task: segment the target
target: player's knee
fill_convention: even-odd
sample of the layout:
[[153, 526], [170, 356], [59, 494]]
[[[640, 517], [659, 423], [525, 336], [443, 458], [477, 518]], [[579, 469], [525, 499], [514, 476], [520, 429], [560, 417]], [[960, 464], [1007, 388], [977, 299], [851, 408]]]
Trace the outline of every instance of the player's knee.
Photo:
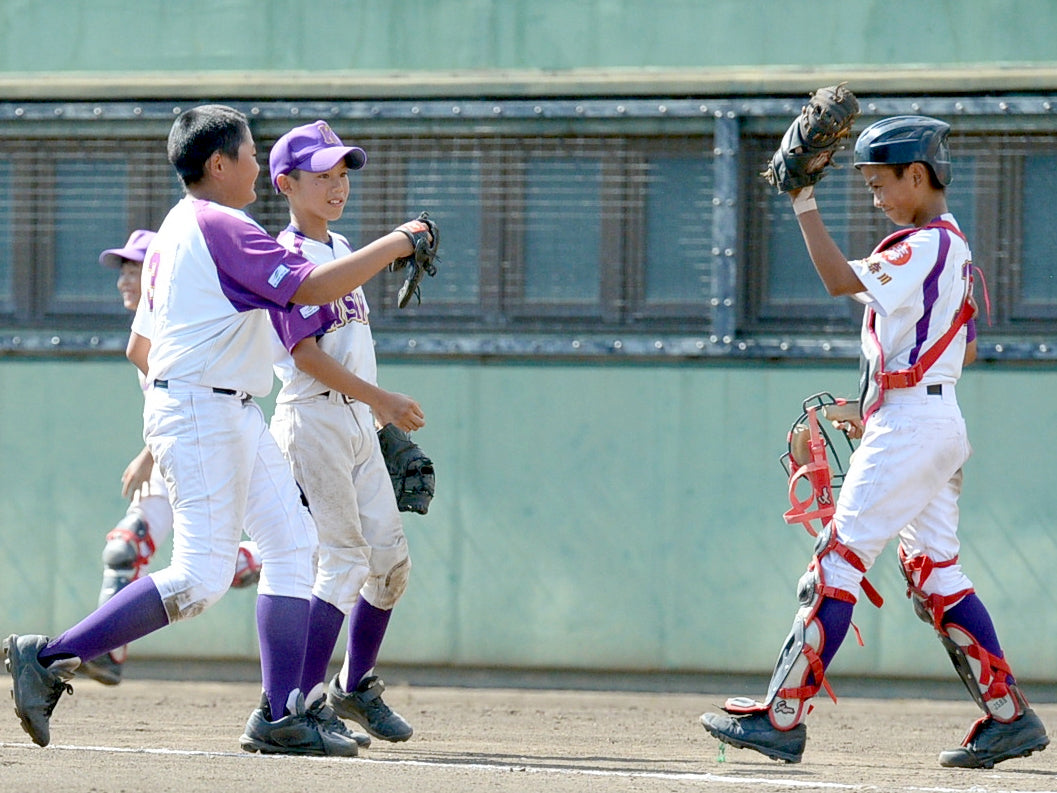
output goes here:
[[189, 619], [198, 615], [216, 603], [230, 588], [234, 566], [234, 560], [229, 564], [216, 563], [211, 565], [195, 567], [176, 560], [170, 566], [151, 575], [161, 596], [170, 622]]
[[899, 552], [900, 566], [907, 584], [907, 597], [911, 600], [915, 613], [922, 621], [933, 625], [939, 629], [944, 613], [951, 605], [974, 588], [972, 583], [963, 573], [956, 557], [948, 560], [937, 560], [923, 554], [909, 556], [900, 545]]
[[229, 587], [226, 582], [223, 586], [200, 584], [189, 588], [183, 592], [167, 597], [163, 597], [163, 602], [171, 622], [186, 620], [197, 616], [215, 604], [228, 591]]
[[364, 595], [369, 603], [377, 608], [384, 610], [392, 609], [406, 591], [412, 562], [406, 557], [384, 573], [380, 575], [371, 574], [365, 586]]

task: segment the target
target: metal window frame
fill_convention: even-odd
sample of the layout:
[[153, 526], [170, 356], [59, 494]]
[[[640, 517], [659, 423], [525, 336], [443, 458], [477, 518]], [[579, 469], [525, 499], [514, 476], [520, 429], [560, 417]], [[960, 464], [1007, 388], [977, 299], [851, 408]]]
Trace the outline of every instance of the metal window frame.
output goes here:
[[[376, 101], [227, 101], [247, 114], [257, 137], [277, 136], [294, 124], [317, 118], [354, 123], [371, 136], [521, 135], [599, 135], [714, 136], [716, 183], [712, 260], [714, 275], [711, 325], [683, 332], [660, 321], [654, 328], [628, 323], [615, 328], [586, 327], [555, 332], [519, 331], [501, 327], [505, 307], [482, 305], [477, 321], [426, 322], [420, 318], [409, 319], [406, 327], [376, 329], [379, 354], [397, 356], [408, 353], [442, 356], [515, 356], [651, 358], [856, 358], [859, 342], [850, 334], [783, 329], [746, 331], [744, 290], [737, 287], [749, 264], [743, 218], [745, 197], [743, 144], [747, 135], [780, 135], [804, 101], [802, 97], [759, 96], [703, 97], [664, 97], [469, 99], [388, 99]], [[163, 141], [174, 117], [197, 101], [28, 101], [0, 102], [0, 139], [83, 138], [148, 138]], [[1052, 134], [1057, 132], [1057, 93], [1039, 92], [968, 96], [860, 96], [865, 122], [888, 115], [914, 112], [953, 120], [959, 134]], [[19, 328], [0, 332], [0, 354], [76, 354], [123, 349], [125, 333]], [[1051, 327], [1044, 323], [981, 346], [981, 357], [997, 360], [1056, 360], [1057, 350]], [[1016, 213], [1001, 211], [1005, 224], [994, 228], [995, 242], [1014, 231], [1008, 224]], [[1014, 207], [1018, 198], [1006, 183], [1002, 209]], [[15, 261], [21, 278], [26, 278], [25, 265]]]

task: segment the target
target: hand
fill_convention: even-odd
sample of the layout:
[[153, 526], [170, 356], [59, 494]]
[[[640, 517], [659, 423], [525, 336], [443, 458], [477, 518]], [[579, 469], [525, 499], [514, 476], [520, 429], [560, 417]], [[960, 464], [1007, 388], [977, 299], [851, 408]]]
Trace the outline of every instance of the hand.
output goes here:
[[864, 426], [862, 420], [858, 418], [849, 418], [849, 419], [831, 422], [834, 428], [844, 432], [849, 439], [856, 440], [862, 437], [864, 430]]
[[417, 247], [418, 240], [424, 236], [430, 248], [435, 242], [432, 224], [425, 223], [425, 219], [429, 215], [424, 212], [419, 218], [406, 222], [393, 230], [402, 234], [408, 239], [410, 247], [408, 255], [413, 255]]
[[419, 404], [409, 396], [395, 392], [386, 392], [381, 399], [375, 404], [371, 406], [374, 412], [376, 422], [381, 426], [391, 423], [405, 432], [411, 432], [421, 428], [425, 425], [424, 414]]
[[144, 486], [151, 478], [154, 462], [149, 450], [145, 447], [128, 465], [122, 475], [122, 496], [129, 499]]

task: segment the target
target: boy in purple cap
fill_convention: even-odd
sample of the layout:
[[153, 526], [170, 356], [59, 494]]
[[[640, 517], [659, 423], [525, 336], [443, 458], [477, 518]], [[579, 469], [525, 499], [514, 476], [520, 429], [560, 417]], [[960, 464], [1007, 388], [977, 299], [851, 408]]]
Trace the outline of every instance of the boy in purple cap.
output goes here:
[[[102, 558], [104, 564], [103, 579], [98, 604], [102, 605], [145, 571], [156, 551], [172, 533], [173, 515], [165, 483], [146, 446], [130, 462], [122, 474], [122, 496], [131, 500], [123, 519], [107, 534]], [[98, 259], [101, 265], [119, 270], [117, 288], [125, 308], [134, 313], [140, 300], [142, 263], [148, 246], [155, 236], [155, 231], [136, 229], [123, 247], [104, 250]], [[121, 682], [124, 662], [127, 657], [127, 645], [83, 663], [76, 671], [106, 685], [116, 685]], [[244, 588], [255, 584], [259, 578], [260, 565], [256, 543], [245, 541], [239, 545], [239, 560], [232, 584], [232, 588]], [[146, 378], [138, 371], [141, 389], [146, 392]]]
[[42, 635], [9, 635], [3, 643], [16, 714], [35, 744], [48, 745], [52, 713], [82, 658], [93, 658], [180, 620], [199, 615], [226, 592], [234, 574], [242, 528], [258, 545], [263, 560], [256, 603], [263, 693], [259, 706], [251, 713], [239, 743], [245, 751], [297, 755], [355, 756], [357, 742], [329, 728], [321, 715], [325, 691], [302, 692], [299, 688], [306, 647], [317, 538], [315, 525], [301, 501], [299, 490], [254, 398], [271, 391], [274, 338], [267, 307], [294, 311], [299, 306], [324, 305], [350, 292], [394, 260], [411, 254], [417, 242], [429, 243], [429, 228], [413, 220], [352, 254], [318, 266], [282, 247], [242, 210], [256, 199], [255, 184], [259, 171], [253, 137], [245, 114], [224, 105], [201, 105], [180, 113], [169, 132], [168, 155], [188, 193], [172, 208], [149, 246], [144, 263], [143, 290], [126, 354], [148, 378], [143, 435], [173, 499], [174, 547], [170, 565], [130, 583], [88, 617], [52, 640]]
[[[271, 311], [272, 321], [289, 355], [279, 360], [274, 368], [282, 384], [270, 428], [291, 466], [317, 524], [320, 546], [309, 617], [310, 637], [300, 688], [308, 691], [323, 682], [346, 615], [350, 617], [347, 648], [342, 669], [329, 683], [328, 701], [338, 716], [354, 720], [376, 739], [403, 742], [412, 736], [412, 727], [381, 700], [385, 684], [372, 672], [394, 607], [406, 589], [411, 564], [399, 510], [374, 426], [392, 423], [408, 432], [425, 425], [421, 406], [410, 397], [378, 388], [376, 363], [367, 302], [360, 286], [332, 303], [309, 311]], [[341, 218], [349, 195], [349, 172], [363, 167], [367, 157], [361, 148], [345, 146], [324, 120], [293, 129], [279, 139], [269, 154], [272, 185], [288, 199], [291, 223], [277, 238], [284, 247], [322, 265], [353, 250], [345, 237], [329, 230], [329, 223]]]

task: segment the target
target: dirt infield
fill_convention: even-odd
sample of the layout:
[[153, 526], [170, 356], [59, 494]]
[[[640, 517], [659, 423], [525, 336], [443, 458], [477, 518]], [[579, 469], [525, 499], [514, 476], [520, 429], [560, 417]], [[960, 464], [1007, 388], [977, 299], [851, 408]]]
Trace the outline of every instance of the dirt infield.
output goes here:
[[[259, 756], [241, 752], [237, 742], [246, 718], [260, 696], [253, 682], [129, 679], [116, 689], [75, 680], [75, 695], [63, 697], [52, 720], [52, 746], [42, 750], [29, 742], [7, 702], [0, 714], [0, 778], [5, 790], [47, 793], [174, 793], [355, 790], [399, 793], [465, 793], [469, 791], [544, 791], [548, 793], [692, 791], [747, 793], [751, 791], [844, 791], [1007, 793], [1013, 791], [1057, 791], [1057, 747], [983, 771], [945, 770], [935, 762], [939, 750], [957, 745], [978, 712], [968, 698], [932, 700], [843, 696], [838, 705], [822, 700], [808, 721], [810, 738], [802, 764], [791, 765], [769, 761], [752, 752], [727, 748], [721, 761], [719, 746], [699, 725], [698, 716], [728, 695], [750, 692], [680, 693], [510, 688], [399, 683], [390, 686], [385, 699], [415, 725], [416, 735], [406, 744], [375, 743], [358, 758], [339, 760]], [[1051, 730], [1057, 723], [1057, 705], [1045, 702], [1035, 707]]]

